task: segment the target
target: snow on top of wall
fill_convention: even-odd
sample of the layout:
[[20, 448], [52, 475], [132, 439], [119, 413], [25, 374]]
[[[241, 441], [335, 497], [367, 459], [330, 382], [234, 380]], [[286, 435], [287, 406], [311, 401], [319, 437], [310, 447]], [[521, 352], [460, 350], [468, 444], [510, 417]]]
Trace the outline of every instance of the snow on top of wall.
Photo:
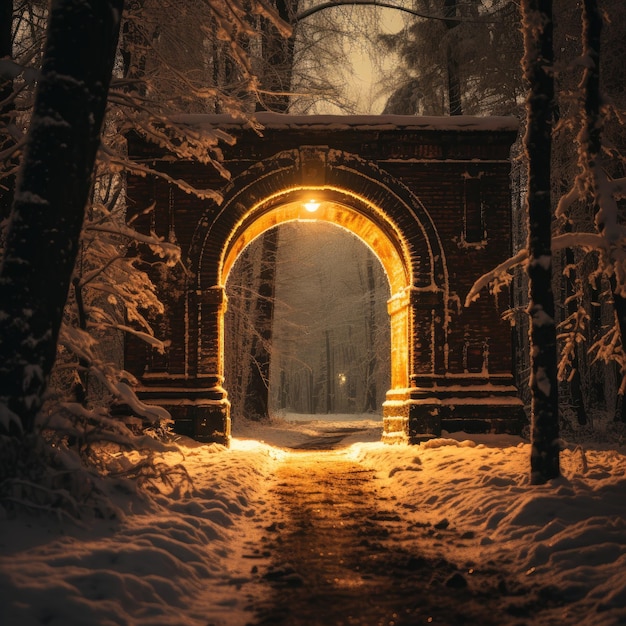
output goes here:
[[520, 122], [514, 117], [495, 116], [489, 117], [463, 116], [422, 116], [400, 115], [295, 115], [265, 112], [258, 112], [251, 118], [238, 118], [225, 114], [182, 114], [175, 117], [175, 121], [197, 126], [226, 128], [243, 127], [256, 127], [278, 129], [299, 128], [337, 130], [437, 130], [462, 131], [517, 131]]

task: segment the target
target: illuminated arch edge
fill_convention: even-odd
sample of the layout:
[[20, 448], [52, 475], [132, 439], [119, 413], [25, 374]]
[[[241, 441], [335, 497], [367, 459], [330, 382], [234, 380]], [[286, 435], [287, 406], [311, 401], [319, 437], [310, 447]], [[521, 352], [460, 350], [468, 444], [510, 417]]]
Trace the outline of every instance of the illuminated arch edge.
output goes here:
[[[209, 208], [197, 224], [189, 250], [188, 265], [195, 277], [196, 289], [205, 289], [223, 284], [225, 265], [228, 270], [228, 254], [239, 236], [256, 220], [263, 219], [269, 228], [280, 223], [271, 224], [272, 217], [263, 217], [276, 209], [277, 205], [304, 199], [304, 194], [312, 191], [325, 193], [329, 201], [349, 207], [344, 214], [358, 215], [372, 223], [396, 250], [405, 266], [407, 285], [417, 289], [440, 290], [445, 294], [444, 301], [448, 300], [448, 278], [444, 251], [432, 218], [419, 199], [402, 183], [374, 164], [348, 152], [327, 149], [323, 184], [302, 184], [301, 151], [296, 149], [284, 151], [253, 165], [230, 181], [223, 193], [224, 199], [222, 206]], [[347, 228], [372, 248], [372, 241]], [[281, 217], [280, 212], [274, 212], [275, 219]]]
[[[301, 187], [282, 192], [266, 199], [250, 210], [236, 226], [225, 244], [220, 260], [218, 271], [218, 284], [225, 285], [229, 274], [236, 260], [246, 247], [269, 229], [291, 222], [324, 222], [338, 227], [355, 236], [367, 246], [380, 262], [387, 276], [392, 295], [412, 285], [410, 270], [405, 260], [410, 257], [406, 244], [397, 232], [393, 238], [387, 234], [394, 227], [388, 221], [384, 230], [369, 218], [365, 212], [346, 203], [362, 207], [367, 205], [364, 199], [350, 192], [348, 200], [344, 191], [317, 187]], [[304, 206], [304, 202], [313, 197], [320, 205], [314, 214], [308, 213]]]

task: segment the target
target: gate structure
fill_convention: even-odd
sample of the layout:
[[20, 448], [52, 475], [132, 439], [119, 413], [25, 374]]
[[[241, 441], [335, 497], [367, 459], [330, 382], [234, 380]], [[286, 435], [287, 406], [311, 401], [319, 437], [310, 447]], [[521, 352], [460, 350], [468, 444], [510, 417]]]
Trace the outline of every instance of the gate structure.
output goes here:
[[[264, 126], [260, 135], [243, 122], [222, 116], [189, 116], [189, 123], [226, 130], [237, 142], [224, 148], [224, 165], [233, 175], [227, 185], [212, 167], [173, 159], [159, 148], [131, 143], [130, 150], [173, 179], [184, 179], [199, 188], [220, 190], [225, 199], [220, 204], [185, 193], [159, 177], [131, 177], [128, 183], [131, 215], [154, 203], [155, 209], [142, 225], [181, 245], [188, 272], [177, 281], [166, 280], [159, 286], [166, 309], [160, 328], [171, 344], [163, 356], [130, 339], [125, 350], [125, 367], [140, 379], [139, 397], [167, 408], [175, 419], [177, 431], [203, 441], [229, 442], [230, 434], [228, 381], [224, 381], [224, 315], [227, 304], [225, 285], [230, 270], [241, 251], [265, 230], [290, 221], [326, 221], [349, 230], [373, 250], [384, 268], [392, 291], [388, 304], [391, 334], [391, 385], [383, 405], [383, 440], [418, 442], [443, 431], [518, 432], [525, 420], [512, 373], [512, 331], [501, 315], [509, 304], [506, 291], [496, 298], [485, 296], [466, 309], [461, 303], [476, 278], [511, 256], [510, 147], [517, 134], [517, 122], [511, 118], [425, 118], [409, 116], [296, 116], [262, 113], [256, 118]], [[313, 213], [305, 205], [312, 200], [317, 206]]]

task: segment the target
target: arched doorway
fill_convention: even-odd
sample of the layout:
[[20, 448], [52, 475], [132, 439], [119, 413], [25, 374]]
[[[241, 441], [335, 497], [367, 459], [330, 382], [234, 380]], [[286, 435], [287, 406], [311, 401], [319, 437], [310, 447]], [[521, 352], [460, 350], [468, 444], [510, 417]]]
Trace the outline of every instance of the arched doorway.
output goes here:
[[[255, 221], [244, 220], [233, 232], [223, 251], [218, 285], [224, 287], [229, 273], [235, 260], [247, 244], [270, 228], [293, 221], [316, 221], [340, 226], [355, 235], [368, 246], [381, 262], [389, 281], [391, 294], [390, 302], [402, 299], [411, 285], [411, 272], [408, 252], [398, 237], [394, 242], [386, 233], [367, 216], [344, 203], [333, 201], [334, 194], [327, 189], [309, 187], [280, 194], [280, 199], [267, 199], [263, 204], [269, 207], [277, 200], [281, 202], [278, 206], [264, 210], [254, 207], [250, 210], [259, 214]], [[409, 383], [409, 364], [408, 360], [409, 332], [408, 317], [402, 307], [391, 307], [389, 312], [391, 320], [391, 389], [405, 389]], [[308, 212], [306, 204], [313, 201], [319, 204], [314, 213]], [[225, 311], [222, 307], [219, 314], [223, 315]]]
[[234, 432], [238, 419], [257, 420], [267, 417], [283, 417], [291, 421], [314, 420], [331, 421], [380, 421], [385, 392], [390, 388], [390, 328], [387, 304], [390, 295], [389, 282], [381, 263], [369, 247], [347, 230], [332, 223], [317, 221], [310, 219], [286, 222], [267, 231], [248, 245], [233, 266], [226, 281], [228, 304], [225, 316], [225, 385], [229, 396]]
[[[189, 336], [198, 339], [188, 347], [197, 346], [197, 376], [213, 382], [213, 395], [209, 410], [217, 416], [223, 415], [225, 438], [229, 432], [229, 406], [224, 381], [224, 316], [226, 308], [225, 283], [234, 262], [244, 248], [254, 239], [269, 229], [291, 221], [314, 220], [342, 227], [362, 240], [380, 260], [389, 280], [391, 295], [388, 305], [391, 340], [391, 384], [383, 409], [384, 437], [392, 440], [408, 437], [413, 375], [443, 373], [448, 297], [447, 272], [444, 253], [431, 217], [418, 198], [399, 181], [393, 179], [374, 165], [350, 154], [319, 147], [307, 148], [281, 153], [250, 168], [232, 181], [220, 212], [211, 220], [201, 220], [196, 229], [190, 250], [190, 265], [196, 278], [190, 309], [198, 308], [198, 328]], [[417, 429], [424, 434], [438, 426], [425, 419]], [[432, 412], [427, 401], [421, 403], [419, 414], [428, 419]], [[306, 207], [311, 201], [316, 204], [314, 214]]]

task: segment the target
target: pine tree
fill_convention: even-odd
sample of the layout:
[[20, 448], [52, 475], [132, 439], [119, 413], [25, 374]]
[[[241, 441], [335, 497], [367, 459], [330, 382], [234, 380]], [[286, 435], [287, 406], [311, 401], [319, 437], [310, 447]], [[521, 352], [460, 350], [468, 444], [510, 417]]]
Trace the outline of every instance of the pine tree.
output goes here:
[[430, 115], [489, 114], [506, 114], [517, 111], [522, 89], [519, 61], [522, 51], [518, 13], [515, 4], [507, 0], [490, 3], [487, 8], [483, 1], [458, 2], [454, 0], [422, 0], [418, 5], [424, 16], [413, 18], [406, 30], [397, 34], [383, 35], [380, 40], [386, 48], [397, 53], [403, 62], [396, 70], [394, 77], [395, 88], [385, 107], [385, 113]]

